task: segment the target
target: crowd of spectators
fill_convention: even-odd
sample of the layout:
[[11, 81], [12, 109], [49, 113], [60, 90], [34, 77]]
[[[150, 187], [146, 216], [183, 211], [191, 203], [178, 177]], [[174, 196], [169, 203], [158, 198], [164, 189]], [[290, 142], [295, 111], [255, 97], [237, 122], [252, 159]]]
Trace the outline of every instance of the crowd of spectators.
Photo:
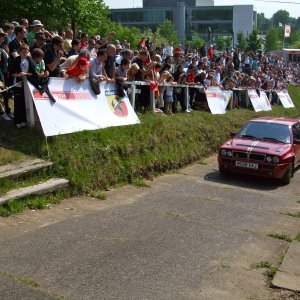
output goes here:
[[[90, 36], [84, 32], [78, 31], [76, 35], [69, 29], [65, 31], [55, 32], [46, 30], [41, 21], [35, 19], [30, 26], [28, 19], [22, 19], [19, 23], [15, 22], [4, 24], [0, 30], [0, 79], [8, 87], [14, 87], [9, 91], [1, 94], [4, 98], [4, 105], [0, 105], [0, 118], [7, 120], [14, 120], [17, 128], [26, 127], [26, 117], [24, 91], [22, 83], [25, 77], [32, 83], [48, 94], [51, 100], [56, 101], [47, 87], [47, 81], [49, 77], [62, 77], [66, 79], [73, 78], [79, 83], [88, 78], [95, 93], [100, 94], [99, 83], [103, 81], [111, 83], [117, 83], [119, 96], [123, 96], [127, 81], [148, 81], [149, 85], [141, 86], [141, 93], [138, 98], [136, 109], [145, 110], [149, 109], [150, 97], [149, 88], [156, 92], [156, 111], [170, 114], [188, 109], [206, 107], [206, 97], [203, 89], [209, 86], [217, 86], [223, 89], [233, 89], [233, 108], [239, 108], [243, 103], [247, 89], [265, 90], [272, 104], [275, 104], [276, 95], [274, 91], [285, 88], [286, 83], [299, 84], [300, 76], [300, 68], [298, 63], [291, 63], [272, 55], [264, 55], [260, 52], [243, 52], [238, 49], [227, 49], [222, 52], [216, 51], [213, 45], [206, 45], [193, 49], [187, 46], [167, 44], [155, 45], [149, 37], [142, 37], [136, 46], [124, 41], [114, 40], [115, 32], [111, 32], [106, 38], [98, 35]], [[185, 105], [183, 88], [174, 86], [175, 83], [189, 85], [189, 108]], [[14, 97], [14, 115], [12, 114], [8, 99]]]

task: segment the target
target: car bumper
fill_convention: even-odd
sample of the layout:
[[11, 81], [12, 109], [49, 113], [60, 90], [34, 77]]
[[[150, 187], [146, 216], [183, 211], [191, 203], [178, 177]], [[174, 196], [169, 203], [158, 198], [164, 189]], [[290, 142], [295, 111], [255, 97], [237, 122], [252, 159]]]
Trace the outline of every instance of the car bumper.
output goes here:
[[282, 178], [286, 172], [288, 168], [290, 162], [275, 164], [260, 162], [248, 161], [239, 159], [238, 161], [248, 162], [258, 164], [258, 169], [254, 169], [236, 166], [236, 163], [237, 159], [219, 156], [218, 157], [219, 168], [220, 172], [229, 172], [243, 174], [253, 175], [271, 178]]

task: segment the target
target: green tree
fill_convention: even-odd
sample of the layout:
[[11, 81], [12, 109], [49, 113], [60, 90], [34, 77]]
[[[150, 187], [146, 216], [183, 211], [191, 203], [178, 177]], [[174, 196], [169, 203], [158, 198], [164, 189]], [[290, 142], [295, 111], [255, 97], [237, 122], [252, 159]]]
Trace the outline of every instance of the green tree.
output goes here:
[[198, 36], [194, 35], [192, 39], [190, 40], [188, 40], [184, 43], [187, 44], [191, 48], [195, 49], [200, 47], [204, 45], [205, 43], [205, 41], [201, 38]]
[[290, 23], [290, 19], [289, 12], [285, 10], [280, 10], [273, 14], [272, 19], [273, 25], [276, 27], [278, 27], [280, 23], [284, 25], [284, 24], [288, 24]]
[[242, 31], [240, 31], [237, 35], [237, 43], [238, 41], [237, 47], [241, 49], [241, 51], [245, 51], [246, 50], [248, 45], [247, 40]]
[[257, 28], [259, 32], [263, 32], [263, 33], [268, 31], [268, 30], [272, 25], [272, 20], [265, 17], [264, 13], [258, 13], [257, 16]]
[[216, 39], [216, 49], [219, 50], [223, 50], [225, 47], [225, 38], [222, 36], [218, 36]]
[[225, 47], [230, 48], [232, 48], [232, 37], [230, 36], [228, 36], [224, 38], [225, 43]]
[[265, 45], [266, 51], [270, 52], [270, 51], [279, 49], [278, 48], [278, 41], [279, 43], [278, 36], [278, 30], [276, 28], [272, 27], [268, 30], [268, 31], [266, 35], [266, 40]]
[[259, 37], [257, 29], [253, 29], [249, 36], [248, 40], [247, 38], [248, 45], [248, 49], [254, 51], [258, 51], [256, 50], [261, 49], [261, 45], [262, 45], [260, 37]]
[[1, 19], [9, 21], [26, 17], [30, 20], [39, 19], [50, 29], [57, 29], [58, 24], [62, 29], [72, 25], [73, 29], [76, 25], [86, 32], [100, 27], [102, 23], [108, 22], [109, 12], [108, 7], [104, 4], [103, 0], [53, 0], [49, 1], [31, 0], [32, 1], [18, 0], [20, 1], [5, 2], [5, 5], [1, 6]]
[[118, 41], [123, 42], [125, 40], [130, 43], [133, 47], [136, 47], [142, 35], [141, 30], [135, 27], [131, 27], [125, 26], [119, 23], [117, 24], [113, 22], [111, 22], [110, 24], [109, 22], [109, 27], [101, 28], [101, 32], [100, 30], [95, 31], [98, 33], [102, 36], [107, 36], [110, 32], [115, 32], [114, 39], [112, 42], [115, 40], [120, 40]]
[[163, 37], [169, 42], [171, 42], [175, 45], [179, 44], [179, 40], [177, 32], [173, 24], [170, 20], [166, 20], [164, 23], [159, 25], [156, 32]]

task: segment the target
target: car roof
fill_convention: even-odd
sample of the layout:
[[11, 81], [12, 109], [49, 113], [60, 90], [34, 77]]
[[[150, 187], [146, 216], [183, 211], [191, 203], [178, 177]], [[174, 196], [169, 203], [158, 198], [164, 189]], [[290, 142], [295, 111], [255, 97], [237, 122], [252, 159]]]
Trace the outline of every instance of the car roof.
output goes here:
[[300, 120], [298, 119], [293, 118], [275, 117], [262, 117], [258, 118], [250, 120], [252, 122], [266, 122], [279, 124], [291, 126], [295, 124], [296, 123], [300, 122]]

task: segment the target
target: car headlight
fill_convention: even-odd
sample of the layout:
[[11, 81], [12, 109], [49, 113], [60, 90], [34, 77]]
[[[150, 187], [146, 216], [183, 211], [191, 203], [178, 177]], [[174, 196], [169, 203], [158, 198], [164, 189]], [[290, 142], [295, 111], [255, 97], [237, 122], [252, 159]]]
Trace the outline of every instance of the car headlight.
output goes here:
[[225, 149], [221, 149], [220, 153], [222, 157], [223, 156], [226, 156], [227, 155], [227, 151]]
[[280, 160], [278, 156], [274, 156], [273, 159], [273, 163], [279, 163]]
[[272, 162], [272, 157], [268, 156], [267, 155], [266, 160], [269, 164], [270, 163]]
[[227, 156], [230, 157], [234, 156], [233, 155], [232, 151], [230, 150], [227, 151]]

